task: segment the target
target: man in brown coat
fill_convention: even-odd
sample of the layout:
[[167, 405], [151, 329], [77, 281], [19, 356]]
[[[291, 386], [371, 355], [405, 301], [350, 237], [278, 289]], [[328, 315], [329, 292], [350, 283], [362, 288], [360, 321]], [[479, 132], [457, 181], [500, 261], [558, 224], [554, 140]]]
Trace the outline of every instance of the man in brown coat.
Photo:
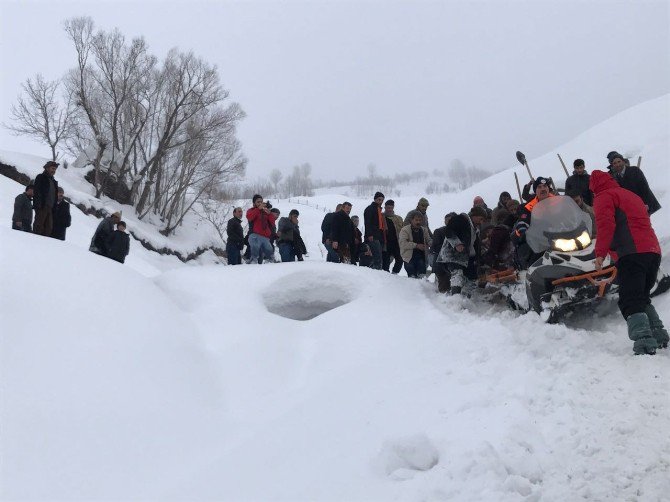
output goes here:
[[56, 203], [58, 190], [58, 184], [54, 177], [57, 168], [59, 164], [53, 161], [49, 161], [44, 166], [44, 172], [39, 174], [35, 179], [34, 186], [34, 200], [33, 204], [35, 210], [34, 233], [46, 236], [51, 236], [53, 228], [53, 209]]

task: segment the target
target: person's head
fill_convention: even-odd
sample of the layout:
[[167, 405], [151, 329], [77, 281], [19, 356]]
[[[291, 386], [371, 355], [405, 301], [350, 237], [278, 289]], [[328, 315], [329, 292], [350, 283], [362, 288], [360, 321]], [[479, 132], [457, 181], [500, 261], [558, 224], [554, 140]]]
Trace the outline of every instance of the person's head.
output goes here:
[[115, 211], [117, 212], [112, 213], [111, 217], [113, 222], [116, 224], [117, 224], [121, 221], [122, 213], [119, 211]]
[[357, 227], [358, 227], [359, 223], [359, 216], [355, 215], [353, 216], [351, 216], [351, 220], [354, 226]]
[[352, 208], [352, 204], [350, 202], [346, 202], [346, 201], [340, 205], [342, 210], [347, 214], [350, 214], [350, 212]]
[[582, 207], [584, 203], [582, 195], [579, 193], [571, 193], [570, 196], [576, 204], [580, 207]]
[[257, 194], [255, 194], [252, 198], [253, 207], [260, 208], [263, 206], [263, 198], [261, 195]]
[[239, 219], [241, 219], [243, 214], [243, 209], [240, 207], [236, 207], [233, 211], [233, 216]]
[[429, 201], [425, 198], [421, 197], [423, 198], [420, 198], [417, 204], [417, 208], [421, 213], [425, 214], [427, 210], [429, 205]]
[[341, 210], [343, 205], [342, 203], [338, 203], [336, 206], [335, 212], [337, 212]]
[[473, 200], [473, 207], [479, 206], [480, 207], [484, 207], [485, 205], [484, 199], [480, 196], [475, 196]]
[[64, 189], [60, 187], [59, 186], [57, 193], [57, 199], [59, 202], [63, 200], [64, 196]]
[[539, 200], [543, 200], [550, 196], [550, 184], [551, 184], [549, 179], [544, 177], [539, 177], [535, 179], [533, 185], [533, 189], [536, 196]]
[[270, 211], [271, 213], [275, 214], [277, 218], [279, 217], [281, 213], [279, 209], [277, 208], [271, 208]]
[[616, 151], [612, 151], [607, 154], [607, 158], [610, 165], [611, 165], [613, 160], [616, 156], [620, 156], [623, 157]]
[[623, 156], [619, 154], [617, 154], [612, 158], [611, 163], [611, 168], [614, 174], [618, 174], [622, 172], [626, 166]]
[[583, 174], [585, 171], [585, 163], [583, 159], [575, 159], [573, 163], [574, 171], [577, 174]]
[[26, 186], [25, 191], [26, 195], [28, 195], [28, 197], [33, 197], [34, 193], [34, 185], [32, 184], [30, 184]]
[[445, 227], [449, 222], [456, 214], [455, 212], [451, 212], [447, 214], [446, 214], [444, 218]]
[[116, 225], [117, 230], [124, 231], [126, 230], [126, 223], [123, 221], [119, 221]]
[[380, 192], [376, 192], [374, 196], [374, 202], [381, 206], [385, 198], [384, 194]]
[[500, 202], [503, 206], [503, 208], [506, 204], [511, 198], [511, 194], [508, 192], [505, 191], [500, 194], [499, 199]]
[[484, 221], [487, 217], [487, 212], [483, 207], [479, 206], [474, 206], [469, 213], [470, 218], [475, 226], [480, 226]]
[[493, 225], [484, 223], [481, 228], [480, 233], [480, 239], [483, 240], [488, 240], [493, 229]]
[[394, 210], [394, 206], [395, 204], [394, 200], [390, 199], [386, 201], [384, 206], [385, 210], [386, 213], [393, 214]]
[[54, 176], [57, 168], [60, 164], [53, 161], [49, 161], [44, 165], [44, 169], [46, 173], [50, 176]]
[[513, 214], [517, 211], [520, 204], [520, 202], [519, 201], [514, 199], [510, 199], [506, 204], [505, 206], [508, 211]]
[[289, 218], [293, 223], [297, 223], [298, 222], [299, 212], [297, 209], [292, 209], [289, 213]]
[[417, 228], [421, 226], [423, 222], [423, 217], [420, 215], [414, 215], [411, 220], [411, 225], [412, 227]]

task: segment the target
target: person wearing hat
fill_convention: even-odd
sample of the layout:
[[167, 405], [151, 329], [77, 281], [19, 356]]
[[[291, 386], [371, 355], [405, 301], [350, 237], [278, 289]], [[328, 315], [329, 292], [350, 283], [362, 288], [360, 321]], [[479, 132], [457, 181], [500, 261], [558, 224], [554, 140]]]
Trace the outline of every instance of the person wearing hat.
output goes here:
[[382, 269], [388, 272], [391, 271], [390, 265], [392, 260], [394, 261], [392, 273], [397, 275], [403, 266], [403, 260], [400, 249], [399, 240], [400, 233], [403, 227], [403, 218], [394, 213], [394, 207], [395, 203], [391, 198], [385, 202], [385, 209], [383, 214], [386, 220], [387, 230], [387, 247], [382, 256]]
[[511, 195], [508, 191], [503, 191], [500, 195], [496, 207], [492, 210], [491, 215], [491, 223], [496, 224], [504, 219], [508, 213], [506, 206], [507, 202], [512, 199]]
[[44, 171], [36, 176], [34, 183], [34, 196], [33, 205], [35, 210], [34, 233], [45, 236], [51, 236], [53, 228], [53, 209], [56, 203], [58, 190], [58, 184], [54, 177], [57, 168], [59, 164], [53, 161], [49, 161], [43, 167]]
[[451, 217], [446, 226], [445, 239], [436, 262], [445, 264], [450, 276], [451, 294], [460, 294], [469, 291], [474, 285], [477, 278], [477, 268], [480, 250], [479, 228], [488, 216], [484, 208], [475, 205], [468, 214], [464, 213]]
[[650, 299], [650, 291], [656, 280], [661, 260], [661, 248], [643, 200], [630, 191], [622, 188], [606, 173], [598, 170], [592, 172], [590, 187], [594, 194], [594, 209], [598, 234], [595, 249], [595, 269], [600, 270], [607, 255], [612, 251], [617, 255], [616, 267], [619, 286], [619, 296], [618, 305], [622, 316], [626, 319], [629, 338], [634, 341], [633, 350], [635, 354], [654, 354], [659, 347], [667, 347], [670, 337]]
[[14, 210], [12, 217], [12, 229], [21, 231], [32, 232], [33, 212], [33, 202], [34, 186], [30, 183], [25, 189], [23, 193], [19, 194], [15, 199]]
[[575, 159], [573, 163], [573, 174], [566, 179], [565, 190], [566, 194], [569, 192], [576, 192], [581, 195], [582, 199], [588, 206], [592, 206], [593, 202], [593, 195], [589, 188], [590, 175], [586, 171], [584, 159]]
[[545, 177], [537, 177], [533, 183], [533, 190], [535, 194], [534, 198], [523, 206], [519, 206], [518, 213], [518, 218], [514, 226], [512, 236], [512, 241], [517, 249], [517, 253], [520, 263], [523, 268], [527, 268], [530, 264], [534, 262], [537, 256], [528, 245], [525, 238], [525, 234], [531, 223], [531, 217], [533, 209], [539, 202], [555, 195], [551, 192], [550, 185], [550, 179]]
[[[430, 230], [427, 213], [427, 209], [429, 205], [429, 201], [425, 198], [421, 197], [417, 204], [416, 211], [418, 211], [423, 215], [424, 221], [422, 226], [426, 227], [432, 239], [432, 231]], [[404, 226], [411, 224], [411, 220], [410, 215], [413, 214], [413, 211], [409, 211], [404, 220], [403, 225]]]
[[645, 176], [641, 169], [636, 166], [627, 165], [623, 156], [617, 152], [609, 152], [608, 159], [610, 163], [610, 171], [612, 176], [622, 188], [629, 190], [639, 196], [644, 202], [650, 215], [659, 210], [661, 206], [649, 186]]
[[121, 212], [117, 211], [102, 220], [98, 226], [92, 238], [89, 249], [90, 251], [103, 256], [108, 256], [110, 249], [110, 239], [115, 230], [115, 225], [121, 221]]
[[372, 253], [372, 269], [382, 270], [382, 253], [386, 245], [387, 231], [386, 224], [386, 220], [383, 215], [381, 207], [385, 198], [384, 194], [380, 192], [376, 192], [374, 196], [373, 201], [364, 211], [365, 240], [369, 246]]

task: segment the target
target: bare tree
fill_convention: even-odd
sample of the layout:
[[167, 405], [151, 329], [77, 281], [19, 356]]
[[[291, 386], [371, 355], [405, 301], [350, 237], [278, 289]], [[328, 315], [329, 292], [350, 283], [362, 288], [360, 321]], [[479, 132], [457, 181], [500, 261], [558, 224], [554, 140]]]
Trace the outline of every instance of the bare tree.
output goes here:
[[272, 183], [274, 187], [274, 190], [275, 196], [278, 192], [278, 187], [283, 177], [283, 176], [282, 172], [278, 169], [273, 169], [270, 174], [269, 178]]
[[72, 122], [70, 102], [70, 94], [65, 93], [65, 98], [61, 101], [59, 93], [60, 87], [60, 81], [47, 81], [41, 74], [37, 74], [33, 80], [29, 78], [22, 85], [23, 95], [19, 97], [16, 105], [12, 105], [10, 114], [16, 125], [4, 125], [16, 135], [28, 135], [46, 143], [51, 150], [52, 160], [56, 161], [58, 156], [57, 147], [60, 142], [68, 138], [72, 129]]

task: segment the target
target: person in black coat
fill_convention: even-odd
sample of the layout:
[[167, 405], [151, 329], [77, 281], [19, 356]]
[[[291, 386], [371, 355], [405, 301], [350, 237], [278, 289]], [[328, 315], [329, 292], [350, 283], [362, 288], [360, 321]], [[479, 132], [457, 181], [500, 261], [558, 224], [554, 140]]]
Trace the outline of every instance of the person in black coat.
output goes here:
[[109, 242], [114, 230], [114, 225], [121, 221], [121, 212], [115, 212], [110, 216], [103, 219], [98, 226], [91, 241], [90, 251], [103, 256], [108, 256], [109, 252]]
[[226, 251], [229, 265], [237, 265], [241, 264], [241, 250], [243, 249], [245, 241], [242, 225], [242, 221], [243, 211], [241, 207], [236, 207], [233, 212], [233, 216], [227, 223], [227, 227], [226, 231], [228, 239], [226, 245]]
[[610, 171], [613, 177], [621, 187], [626, 189], [634, 193], [639, 196], [647, 207], [648, 212], [650, 215], [659, 210], [661, 206], [654, 195], [649, 186], [645, 176], [641, 169], [635, 166], [627, 166], [622, 155], [616, 152], [610, 152], [608, 158], [610, 161]]
[[126, 226], [125, 222], [119, 221], [116, 226], [116, 230], [112, 234], [109, 239], [107, 257], [124, 264], [125, 257], [129, 254], [129, 235], [125, 232]]
[[583, 200], [587, 205], [592, 206], [593, 204], [593, 193], [589, 190], [590, 175], [586, 172], [584, 159], [576, 159], [573, 163], [574, 170], [572, 175], [567, 178], [565, 186], [565, 193], [573, 192], [577, 192], [581, 195]]
[[51, 236], [53, 227], [53, 208], [57, 200], [58, 184], [54, 177], [57, 168], [59, 164], [53, 161], [49, 161], [44, 166], [44, 172], [36, 176], [34, 183], [34, 196], [33, 205], [35, 210], [34, 233], [46, 236]]
[[332, 231], [331, 229], [334, 216], [341, 210], [343, 204], [337, 204], [336, 207], [335, 212], [330, 212], [325, 215], [321, 225], [322, 235], [322, 243], [327, 251], [326, 262], [339, 262], [337, 251], [333, 249], [330, 238]]
[[338, 256], [338, 262], [345, 263], [355, 263], [356, 257], [354, 246], [354, 225], [349, 215], [353, 205], [349, 202], [344, 202], [341, 207], [333, 216], [331, 222], [329, 239], [332, 247]]
[[369, 245], [372, 255], [372, 269], [382, 270], [382, 253], [386, 243], [386, 229], [385, 218], [383, 217], [381, 208], [385, 197], [381, 192], [376, 192], [373, 201], [364, 211], [365, 242]]
[[64, 200], [64, 189], [59, 187], [58, 190], [56, 203], [53, 209], [53, 228], [51, 236], [54, 238], [59, 239], [64, 241], [66, 238], [66, 230], [71, 224], [70, 204]]
[[33, 201], [33, 185], [29, 184], [23, 193], [19, 194], [15, 199], [14, 210], [12, 217], [12, 229], [21, 231], [32, 232], [33, 210], [32, 199]]
[[433, 234], [433, 238], [430, 249], [430, 253], [432, 264], [432, 269], [437, 278], [438, 292], [443, 293], [449, 292], [451, 287], [450, 280], [450, 273], [445, 263], [438, 262], [437, 259], [445, 240], [447, 231], [447, 226], [452, 218], [457, 214], [453, 212], [446, 215], [444, 219], [445, 224], [446, 225], [435, 230]]

